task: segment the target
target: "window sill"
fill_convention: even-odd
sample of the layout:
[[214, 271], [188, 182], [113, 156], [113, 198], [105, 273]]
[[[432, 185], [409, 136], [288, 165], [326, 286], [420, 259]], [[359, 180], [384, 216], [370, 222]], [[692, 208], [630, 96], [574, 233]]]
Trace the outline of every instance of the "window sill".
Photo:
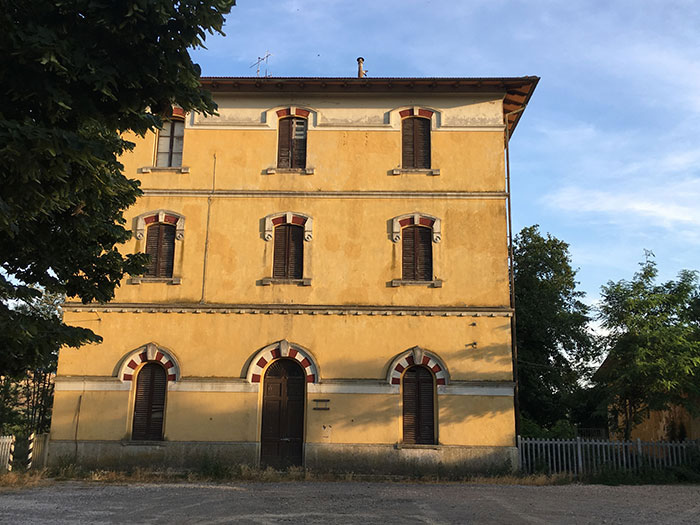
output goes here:
[[268, 278], [264, 278], [260, 280], [260, 285], [265, 286], [276, 284], [292, 284], [300, 286], [311, 286], [311, 278], [295, 279], [290, 279]]
[[443, 280], [437, 279], [430, 281], [420, 281], [408, 280], [394, 279], [387, 284], [391, 287], [410, 286], [426, 286], [434, 288], [441, 288], [443, 284]]
[[136, 285], [144, 283], [162, 283], [174, 285], [178, 285], [181, 284], [181, 278], [179, 277], [166, 278], [150, 277], [132, 277], [127, 280], [127, 284]]
[[440, 169], [423, 169], [401, 168], [398, 169], [393, 169], [389, 171], [389, 174], [395, 176], [405, 174], [423, 174], [431, 176], [440, 176]]
[[138, 170], [140, 173], [161, 172], [190, 173], [190, 168], [184, 166], [162, 167], [148, 166], [146, 167], [142, 167]]
[[315, 173], [315, 168], [268, 168], [264, 170], [264, 173], [269, 175], [278, 173], [283, 174], [289, 174], [312, 175]]
[[121, 444], [123, 446], [151, 446], [161, 448], [166, 446], [163, 440], [132, 440], [128, 441], [122, 441]]
[[414, 444], [400, 443], [396, 443], [394, 447], [396, 449], [409, 449], [438, 450], [442, 449], [442, 446], [438, 444]]

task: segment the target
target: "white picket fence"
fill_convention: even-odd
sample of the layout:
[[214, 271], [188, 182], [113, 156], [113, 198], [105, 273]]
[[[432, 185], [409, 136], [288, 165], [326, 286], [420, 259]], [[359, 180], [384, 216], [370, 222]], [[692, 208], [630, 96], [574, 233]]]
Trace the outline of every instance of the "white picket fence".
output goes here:
[[15, 436], [0, 436], [0, 472], [8, 471], [12, 470], [13, 456], [15, 444]]
[[618, 470], [635, 471], [645, 468], [657, 469], [686, 464], [690, 461], [693, 451], [697, 452], [700, 447], [700, 441], [666, 442], [622, 441], [592, 440], [579, 438], [573, 439], [546, 439], [524, 438], [518, 436], [519, 466], [521, 471], [526, 473], [545, 472], [549, 474], [568, 473], [577, 476], [599, 472], [603, 468]]

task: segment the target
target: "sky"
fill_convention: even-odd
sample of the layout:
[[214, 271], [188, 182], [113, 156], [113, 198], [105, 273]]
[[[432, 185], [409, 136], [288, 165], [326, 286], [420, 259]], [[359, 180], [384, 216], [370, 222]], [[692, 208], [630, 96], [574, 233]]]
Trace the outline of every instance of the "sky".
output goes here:
[[700, 270], [700, 29], [700, 3], [696, 0], [618, 0], [599, 1], [529, 0], [381, 0], [239, 0], [225, 23], [226, 36], [208, 37], [206, 47], [193, 53], [205, 76], [256, 76], [252, 64], [269, 50], [268, 74], [272, 76], [357, 76], [357, 56], [364, 56], [368, 76], [488, 77], [535, 75], [542, 78], [510, 142], [514, 231], [538, 223], [541, 231], [568, 242], [580, 285], [591, 305], [600, 298], [600, 287], [610, 280], [631, 279], [648, 249], [654, 252], [662, 280], [674, 279], [680, 269]]

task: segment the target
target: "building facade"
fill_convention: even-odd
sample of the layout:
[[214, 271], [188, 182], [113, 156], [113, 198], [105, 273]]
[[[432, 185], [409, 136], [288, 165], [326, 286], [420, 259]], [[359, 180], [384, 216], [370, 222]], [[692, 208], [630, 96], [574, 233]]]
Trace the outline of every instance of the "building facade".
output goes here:
[[515, 457], [514, 388], [508, 246], [508, 193], [504, 147], [537, 83], [537, 77], [487, 79], [203, 78], [219, 106], [219, 116], [186, 115], [176, 109], [159, 134], [135, 139], [137, 147], [122, 159], [126, 175], [141, 179], [144, 194], [127, 213], [135, 235], [123, 250], [150, 253], [149, 273], [124, 280], [112, 304], [65, 304], [65, 322], [90, 328], [105, 339], [102, 344], [60, 351], [51, 436], [51, 462], [68, 460], [105, 465], [149, 462], [177, 466], [195, 463], [205, 456], [257, 465], [397, 471], [413, 468], [482, 468], [508, 465]]

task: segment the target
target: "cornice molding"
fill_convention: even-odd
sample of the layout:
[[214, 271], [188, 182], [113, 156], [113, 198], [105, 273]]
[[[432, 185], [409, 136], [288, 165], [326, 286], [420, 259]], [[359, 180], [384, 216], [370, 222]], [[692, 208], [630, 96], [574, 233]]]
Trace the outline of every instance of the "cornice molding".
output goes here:
[[512, 317], [513, 309], [506, 307], [409, 306], [395, 305], [331, 305], [309, 304], [298, 305], [284, 304], [230, 304], [171, 303], [165, 304], [137, 303], [86, 304], [69, 302], [63, 305], [64, 311], [71, 312], [128, 313], [227, 314], [254, 314], [307, 315], [352, 315], [390, 316], [471, 317]]
[[443, 199], [504, 199], [508, 197], [507, 192], [488, 192], [446, 191], [442, 192], [432, 191], [298, 191], [268, 190], [221, 190], [193, 189], [143, 189], [143, 195], [150, 196], [205, 197], [250, 198], [282, 198], [286, 197], [297, 198], [364, 199], [408, 199], [412, 198]]

